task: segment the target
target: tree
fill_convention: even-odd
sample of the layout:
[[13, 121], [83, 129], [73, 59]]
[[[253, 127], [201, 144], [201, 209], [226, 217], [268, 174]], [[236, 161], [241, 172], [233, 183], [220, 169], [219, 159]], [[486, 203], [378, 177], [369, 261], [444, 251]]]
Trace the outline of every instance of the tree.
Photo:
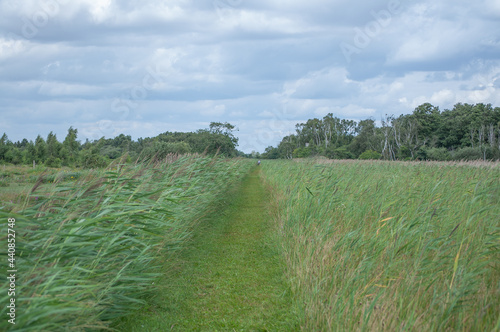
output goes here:
[[327, 152], [326, 157], [330, 158], [331, 159], [353, 159], [354, 155], [347, 149], [347, 146], [340, 146], [342, 147], [331, 149], [333, 148], [328, 149]]
[[284, 137], [278, 146], [278, 150], [279, 152], [280, 158], [291, 159], [293, 158], [293, 151], [294, 151], [296, 147], [296, 143], [295, 142], [296, 138], [295, 135], [289, 135], [285, 137]]
[[35, 149], [34, 160], [39, 163], [43, 163], [45, 161], [47, 154], [47, 145], [44, 139], [39, 135], [38, 135], [35, 141]]
[[23, 156], [21, 150], [17, 148], [16, 148], [12, 145], [6, 154], [6, 161], [16, 165], [21, 164], [23, 160]]
[[305, 147], [299, 147], [301, 148], [296, 148], [292, 153], [293, 157], [296, 158], [306, 158], [310, 156], [311, 156], [311, 151], [309, 148]]
[[367, 119], [359, 122], [356, 129], [357, 135], [354, 137], [349, 146], [349, 149], [354, 155], [356, 157], [360, 156], [364, 151], [368, 150], [372, 150], [377, 151], [379, 146], [378, 142], [380, 139], [378, 131], [375, 125], [375, 121], [372, 119]]
[[233, 131], [235, 130], [235, 126], [227, 122], [222, 123], [220, 122], [211, 122], [209, 126], [209, 131], [214, 134], [220, 134], [229, 137], [231, 141], [235, 147], [238, 145], [238, 140], [239, 139], [234, 136]]
[[188, 143], [184, 142], [170, 142], [155, 141], [155, 142], [145, 149], [144, 149], [140, 155], [140, 159], [150, 160], [154, 158], [157, 160], [161, 160], [165, 158], [168, 154], [185, 154], [191, 152], [191, 148]]
[[265, 150], [265, 151], [262, 155], [263, 158], [266, 159], [278, 159], [279, 157], [279, 152], [278, 148], [275, 148], [271, 146], [268, 146]]
[[381, 158], [382, 156], [380, 153], [372, 150], [365, 150], [359, 157], [359, 159], [364, 160], [377, 160]]
[[439, 107], [436, 107], [429, 103], [424, 103], [416, 108], [413, 112], [412, 117], [416, 120], [418, 133], [418, 140], [424, 145], [431, 143], [433, 143], [438, 140], [437, 131], [440, 126], [441, 119], [440, 114]]
[[77, 140], [77, 138], [78, 130], [73, 128], [73, 127], [68, 128], [68, 133], [64, 141], [63, 140], [63, 145], [66, 150], [63, 155], [67, 156], [66, 163], [67, 164], [72, 164], [76, 161], [78, 157], [78, 153], [80, 148], [80, 144]]
[[62, 145], [57, 139], [56, 135], [51, 131], [48, 135], [46, 143], [47, 143], [47, 157], [58, 158]]
[[420, 147], [424, 143], [418, 139], [418, 124], [416, 118], [411, 115], [402, 115], [396, 119], [392, 119], [392, 123], [394, 136], [396, 145], [399, 150], [397, 154], [398, 154], [398, 158], [403, 160], [408, 158], [415, 159], [416, 157], [416, 152]]
[[26, 146], [22, 154], [22, 159], [24, 164], [30, 164], [33, 162], [33, 158], [36, 154], [36, 150], [35, 145], [33, 141], [29, 141], [29, 142]]
[[103, 137], [97, 141], [92, 143], [86, 141], [85, 147], [79, 156], [79, 161], [81, 166], [85, 168], [100, 168], [108, 166], [108, 160], [103, 156], [99, 153], [105, 141], [104, 137]]
[[9, 143], [8, 137], [6, 133], [4, 133], [0, 139], [0, 160], [6, 161], [6, 155], [9, 149]]

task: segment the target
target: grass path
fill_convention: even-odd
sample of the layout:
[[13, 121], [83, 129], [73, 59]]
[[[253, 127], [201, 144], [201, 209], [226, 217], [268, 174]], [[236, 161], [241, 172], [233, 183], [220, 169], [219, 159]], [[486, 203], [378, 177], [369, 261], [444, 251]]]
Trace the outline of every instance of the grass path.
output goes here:
[[191, 245], [184, 252], [174, 265], [176, 269], [165, 271], [165, 279], [159, 287], [159, 292], [149, 308], [129, 319], [118, 329], [132, 331], [157, 331], [161, 330], [190, 331], [294, 331], [299, 329], [297, 311], [293, 306], [290, 292], [284, 281], [278, 250], [273, 240], [272, 227], [266, 209], [267, 194], [261, 182], [259, 175], [260, 169], [256, 167], [233, 193], [229, 193], [225, 204], [221, 205], [219, 210], [203, 220], [194, 237]]

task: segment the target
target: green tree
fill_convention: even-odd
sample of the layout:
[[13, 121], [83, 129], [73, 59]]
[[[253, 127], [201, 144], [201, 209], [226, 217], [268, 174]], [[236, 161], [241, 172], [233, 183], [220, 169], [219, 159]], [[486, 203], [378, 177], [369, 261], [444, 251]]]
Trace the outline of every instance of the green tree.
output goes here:
[[235, 126], [227, 122], [222, 123], [220, 122], [211, 122], [209, 126], [209, 131], [214, 134], [220, 134], [226, 136], [230, 139], [234, 146], [235, 148], [238, 144], [238, 140], [239, 139], [234, 136], [233, 131], [235, 131]]
[[34, 160], [38, 163], [44, 163], [46, 159], [47, 155], [47, 145], [44, 139], [39, 135], [38, 135], [35, 141], [35, 151]]
[[381, 158], [382, 156], [379, 152], [371, 150], [365, 150], [359, 157], [359, 159], [364, 160], [377, 160]]
[[337, 148], [333, 149], [327, 151], [327, 153], [326, 157], [330, 158], [331, 159], [353, 159], [354, 155], [348, 150], [348, 146], [342, 146]]
[[46, 143], [47, 143], [47, 157], [50, 158], [50, 157], [55, 158], [59, 158], [60, 151], [62, 147], [62, 145], [57, 139], [56, 135], [51, 131], [48, 135]]
[[279, 152], [278, 148], [275, 148], [271, 146], [270, 146], [266, 148], [264, 153], [262, 154], [262, 158], [267, 159], [278, 159], [279, 157]]
[[7, 153], [9, 150], [9, 144], [10, 142], [6, 133], [4, 133], [0, 139], [0, 161], [7, 161], [6, 158]]
[[34, 158], [36, 154], [36, 150], [35, 145], [33, 141], [29, 141], [26, 147], [23, 151], [22, 156], [23, 163], [28, 165], [32, 163]]
[[74, 164], [78, 157], [79, 150], [80, 148], [80, 144], [77, 140], [77, 138], [78, 130], [73, 128], [74, 127], [70, 127], [68, 130], [68, 134], [63, 142], [63, 146], [65, 149], [64, 154], [66, 158], [65, 160], [65, 164], [70, 165]]
[[155, 159], [160, 160], [164, 159], [167, 155], [172, 154], [185, 154], [191, 152], [191, 148], [187, 142], [171, 142], [155, 141], [142, 151], [140, 155], [140, 159], [147, 160]]
[[417, 121], [418, 140], [424, 145], [429, 145], [434, 146], [439, 139], [437, 135], [438, 130], [441, 125], [441, 119], [440, 114], [439, 107], [436, 107], [429, 103], [424, 103], [416, 108], [413, 112], [412, 117]]
[[[349, 146], [349, 150], [355, 157], [359, 157], [364, 151], [369, 150], [377, 151], [380, 144], [380, 136], [379, 132], [376, 127], [374, 119], [367, 119], [359, 122], [357, 126], [357, 135], [354, 137]], [[331, 153], [333, 154], [333, 150]]]
[[12, 145], [6, 154], [6, 160], [11, 163], [16, 165], [21, 164], [23, 160], [23, 156], [21, 150]]
[[311, 151], [309, 148], [305, 147], [301, 147], [295, 149], [292, 154], [294, 158], [306, 158], [311, 156]]
[[79, 162], [82, 167], [87, 168], [100, 168], [108, 166], [109, 161], [107, 158], [100, 154], [100, 151], [105, 142], [104, 136], [100, 140], [92, 142], [86, 142], [83, 149], [79, 155]]
[[285, 137], [284, 137], [278, 146], [278, 150], [279, 152], [280, 158], [288, 159], [292, 159], [293, 157], [293, 152], [297, 147], [297, 141], [296, 143], [297, 137], [294, 135], [289, 135]]
[[193, 142], [192, 147], [198, 152], [205, 152], [212, 155], [218, 153], [223, 155], [227, 157], [231, 157], [235, 156], [237, 152], [234, 142], [229, 135], [214, 133], [207, 130], [199, 130], [196, 134], [192, 136], [191, 142]]

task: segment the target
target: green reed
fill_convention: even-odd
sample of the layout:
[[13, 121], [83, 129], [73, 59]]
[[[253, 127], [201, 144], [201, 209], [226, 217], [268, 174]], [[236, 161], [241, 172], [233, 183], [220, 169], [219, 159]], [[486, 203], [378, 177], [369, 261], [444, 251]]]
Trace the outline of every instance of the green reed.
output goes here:
[[[118, 163], [105, 170], [97, 170], [78, 173], [52, 175], [49, 182], [42, 174], [24, 197], [22, 205], [0, 211], [3, 227], [0, 270], [7, 271], [6, 218], [16, 218], [16, 253], [17, 281], [16, 292], [17, 314], [15, 327], [7, 323], [6, 306], [8, 299], [5, 291], [0, 296], [1, 310], [0, 331], [13, 328], [17, 331], [45, 331], [94, 330], [108, 327], [110, 323], [141, 308], [149, 294], [155, 293], [155, 281], [160, 274], [159, 263], [161, 259], [184, 246], [201, 214], [205, 213], [217, 196], [252, 166], [247, 161], [238, 159], [229, 160], [195, 156], [171, 157], [168, 162], [128, 165]], [[5, 279], [1, 281], [3, 290], [8, 289]]]
[[345, 161], [328, 164], [309, 162], [276, 161], [263, 163], [264, 178], [274, 190], [275, 220], [288, 268], [287, 273], [298, 299], [303, 305], [306, 319], [304, 329], [310, 331], [344, 331], [389, 330], [436, 331], [441, 330], [488, 331], [500, 328], [500, 168], [475, 165]]

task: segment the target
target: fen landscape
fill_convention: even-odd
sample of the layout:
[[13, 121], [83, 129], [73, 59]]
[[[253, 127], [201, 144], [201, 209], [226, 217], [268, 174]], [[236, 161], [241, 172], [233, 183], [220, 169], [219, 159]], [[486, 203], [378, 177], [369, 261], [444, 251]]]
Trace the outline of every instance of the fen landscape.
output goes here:
[[459, 1], [445, 0], [310, 0], [306, 1], [188, 0], [0, 0], [0, 332], [191, 331], [349, 332], [354, 331], [471, 332], [500, 331], [500, 29], [500, 2], [496, 0]]

